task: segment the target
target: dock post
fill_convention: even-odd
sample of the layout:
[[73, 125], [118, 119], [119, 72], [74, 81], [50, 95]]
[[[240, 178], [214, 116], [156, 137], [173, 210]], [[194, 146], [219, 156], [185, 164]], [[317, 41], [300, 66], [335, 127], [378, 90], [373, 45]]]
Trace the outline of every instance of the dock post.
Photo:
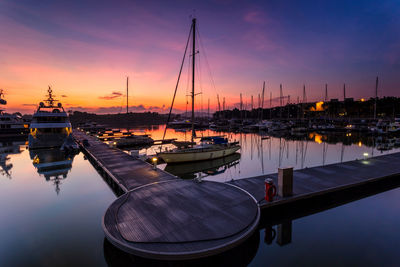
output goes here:
[[293, 194], [293, 167], [288, 167], [284, 168], [278, 168], [278, 192], [279, 196], [283, 197], [290, 196]]
[[279, 246], [283, 246], [288, 244], [291, 243], [292, 237], [292, 221], [290, 220], [288, 220], [283, 222], [277, 226], [277, 241], [276, 241]]

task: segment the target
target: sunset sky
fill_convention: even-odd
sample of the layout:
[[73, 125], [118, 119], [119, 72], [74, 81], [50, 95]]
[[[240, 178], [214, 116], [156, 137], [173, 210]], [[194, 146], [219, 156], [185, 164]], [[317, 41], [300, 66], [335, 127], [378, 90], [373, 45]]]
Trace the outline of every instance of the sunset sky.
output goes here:
[[[5, 91], [8, 112], [32, 113], [38, 103], [43, 100], [48, 85], [52, 85], [55, 93], [68, 109], [104, 113], [117, 113], [125, 103], [126, 76], [130, 76], [130, 111], [144, 111], [149, 110], [165, 112], [170, 104], [191, 22], [190, 15], [196, 14], [201, 40], [205, 50], [200, 47], [199, 57], [200, 63], [198, 89], [202, 94], [197, 97], [197, 109], [207, 108], [207, 99], [211, 98], [211, 108], [216, 109], [216, 94], [226, 98], [227, 105], [232, 106], [239, 102], [239, 93], [243, 94], [244, 102], [250, 103], [251, 94], [256, 99], [262, 88], [262, 81], [266, 81], [266, 106], [271, 90], [274, 98], [279, 96], [279, 83], [283, 84], [283, 95], [290, 95], [293, 103], [302, 95], [302, 85], [306, 84], [308, 100], [318, 100], [324, 98], [324, 85], [328, 84], [329, 98], [342, 98], [343, 83], [347, 83], [347, 97], [366, 98], [373, 96], [376, 76], [380, 79], [380, 95], [400, 96], [400, 1], [236, 1], [224, 0], [202, 1], [74, 1], [0, 0], [0, 85]], [[186, 65], [179, 89], [176, 108], [184, 112], [188, 78]], [[215, 86], [211, 82], [206, 60], [209, 64]]]

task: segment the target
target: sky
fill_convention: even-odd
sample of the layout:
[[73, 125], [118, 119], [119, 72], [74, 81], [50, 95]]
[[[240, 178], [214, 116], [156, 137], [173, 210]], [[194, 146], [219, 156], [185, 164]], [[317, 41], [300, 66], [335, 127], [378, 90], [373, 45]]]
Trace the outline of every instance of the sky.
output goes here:
[[[37, 104], [45, 98], [47, 87], [51, 85], [55, 94], [67, 109], [101, 113], [117, 113], [125, 110], [126, 77], [129, 76], [129, 105], [131, 111], [148, 111], [167, 112], [171, 102], [193, 15], [197, 18], [200, 40], [198, 44], [196, 91], [196, 110], [206, 109], [209, 98], [211, 111], [216, 109], [218, 94], [221, 102], [226, 98], [226, 107], [238, 106], [241, 92], [248, 108], [253, 94], [255, 107], [264, 82], [266, 82], [264, 106], [268, 106], [271, 91], [274, 105], [278, 105], [279, 85], [283, 86], [283, 95], [290, 96], [291, 102], [297, 102], [297, 97], [302, 98], [304, 84], [308, 101], [316, 101], [324, 98], [326, 83], [329, 98], [343, 98], [343, 84], [346, 83], [346, 96], [356, 99], [374, 97], [376, 75], [379, 76], [379, 96], [400, 96], [400, 2], [393, 0], [371, 1], [247, 1], [216, 0], [192, 1], [108, 1], [0, 0], [0, 88], [4, 89], [8, 112], [33, 113]], [[189, 88], [189, 58], [188, 54], [174, 107], [176, 112], [191, 109], [186, 100]]]

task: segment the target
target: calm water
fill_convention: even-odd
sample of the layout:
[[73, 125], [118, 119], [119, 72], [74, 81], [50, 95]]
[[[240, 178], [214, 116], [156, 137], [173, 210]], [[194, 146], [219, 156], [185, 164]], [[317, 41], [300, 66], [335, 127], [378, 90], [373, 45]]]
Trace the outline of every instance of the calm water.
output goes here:
[[[159, 262], [152, 262], [127, 255], [116, 249], [105, 241], [101, 226], [101, 219], [106, 209], [116, 197], [108, 186], [81, 153], [77, 155], [63, 155], [56, 150], [28, 151], [24, 141], [1, 143], [0, 182], [0, 266], [109, 266], [130, 265], [134, 266], [163, 265]], [[238, 250], [210, 259], [211, 263], [218, 265], [250, 264], [251, 266], [320, 265], [397, 265], [400, 235], [397, 230], [400, 223], [400, 188], [391, 190], [338, 207], [277, 225], [265, 226]], [[233, 157], [223, 162], [212, 162], [194, 166], [184, 166], [175, 169], [184, 178], [199, 177], [219, 181], [224, 181], [275, 172], [279, 166], [308, 167], [355, 159], [364, 157], [364, 152], [370, 156], [394, 152], [398, 149], [383, 152], [365, 145], [373, 142], [367, 138], [348, 136], [340, 137], [346, 145], [341, 142], [334, 144], [337, 138], [320, 135], [308, 135], [296, 141], [276, 138], [261, 140], [260, 136], [253, 134], [228, 134], [231, 138], [241, 142], [242, 149], [240, 158]], [[169, 130], [166, 138], [176, 137], [182, 140], [189, 138], [191, 134]], [[156, 140], [162, 136], [162, 127], [145, 130]], [[159, 148], [149, 148], [141, 151], [151, 154]], [[198, 132], [198, 135], [214, 135], [212, 132]], [[203, 261], [191, 264], [204, 265]], [[158, 166], [167, 169], [167, 165]]]

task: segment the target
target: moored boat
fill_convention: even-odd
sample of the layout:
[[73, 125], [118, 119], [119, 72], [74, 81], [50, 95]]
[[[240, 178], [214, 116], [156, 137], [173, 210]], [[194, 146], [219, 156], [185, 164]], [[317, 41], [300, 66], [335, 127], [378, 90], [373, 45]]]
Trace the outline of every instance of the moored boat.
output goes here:
[[[11, 114], [6, 113], [4, 112], [5, 110], [0, 108], [0, 138], [5, 138], [19, 136], [28, 134], [29, 130], [29, 124], [25, 121], [22, 119], [21, 115], [17, 113]], [[0, 105], [6, 105], [7, 101], [3, 98], [4, 96], [3, 90], [0, 90]]]
[[48, 87], [48, 98], [44, 102], [40, 102], [38, 109], [34, 114], [30, 125], [29, 146], [30, 149], [45, 148], [61, 147], [71, 133], [72, 127], [68, 115], [65, 111], [61, 103], [57, 103], [58, 101], [53, 98], [51, 86]]
[[167, 163], [193, 162], [194, 161], [210, 160], [225, 157], [233, 154], [240, 149], [240, 145], [236, 142], [228, 142], [227, 138], [215, 137], [209, 138], [203, 138], [200, 144], [189, 147], [183, 148], [179, 148], [168, 151], [163, 152], [156, 154], [160, 157]]
[[[192, 132], [191, 141], [188, 146], [178, 147], [171, 150], [158, 153], [157, 156], [163, 159], [167, 163], [192, 162], [196, 161], [209, 160], [224, 157], [234, 153], [240, 149], [240, 145], [236, 142], [229, 142], [227, 138], [219, 137], [210, 137], [202, 138], [200, 144], [196, 144], [194, 141], [195, 135], [195, 114], [194, 110], [195, 104], [194, 105], [195, 97], [195, 73], [196, 46], [196, 19], [193, 17], [189, 37], [192, 33], [192, 51], [191, 55], [192, 59], [192, 87], [191, 98], [192, 102], [191, 123], [191, 128]], [[186, 46], [184, 57], [185, 58], [190, 37]], [[172, 111], [172, 104], [171, 109]]]

